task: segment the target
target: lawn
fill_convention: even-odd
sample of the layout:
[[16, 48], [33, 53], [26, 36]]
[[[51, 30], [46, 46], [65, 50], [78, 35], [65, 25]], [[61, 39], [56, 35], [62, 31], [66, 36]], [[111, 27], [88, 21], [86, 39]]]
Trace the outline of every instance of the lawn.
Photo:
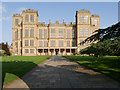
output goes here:
[[5, 85], [11, 82], [19, 77], [19, 78], [27, 72], [29, 71], [36, 66], [47, 59], [51, 57], [49, 56], [9, 56], [5, 57], [2, 57], [2, 77], [3, 85]]
[[120, 57], [112, 56], [107, 56], [99, 58], [97, 58], [90, 56], [64, 56], [67, 58], [74, 61], [78, 62], [78, 63], [83, 65], [89, 68], [91, 68], [102, 73], [104, 73], [104, 74], [109, 76], [119, 81], [120, 81]]

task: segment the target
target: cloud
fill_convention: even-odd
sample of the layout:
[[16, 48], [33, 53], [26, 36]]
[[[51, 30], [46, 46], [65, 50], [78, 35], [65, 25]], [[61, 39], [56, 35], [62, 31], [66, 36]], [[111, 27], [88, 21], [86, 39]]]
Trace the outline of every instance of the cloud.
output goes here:
[[24, 7], [22, 7], [16, 10], [18, 14], [19, 13], [22, 13], [22, 11], [28, 9]]

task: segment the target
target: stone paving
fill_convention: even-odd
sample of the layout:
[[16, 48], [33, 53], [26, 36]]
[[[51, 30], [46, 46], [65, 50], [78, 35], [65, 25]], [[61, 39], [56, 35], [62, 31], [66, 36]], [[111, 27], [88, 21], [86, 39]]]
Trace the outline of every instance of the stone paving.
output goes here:
[[6, 88], [120, 88], [120, 83], [100, 73], [94, 71], [90, 69], [85, 68], [84, 66], [80, 65], [73, 61], [71, 61], [63, 57], [59, 56], [54, 56], [52, 57], [33, 69], [29, 72], [25, 74], [22, 78], [15, 81], [7, 86]]

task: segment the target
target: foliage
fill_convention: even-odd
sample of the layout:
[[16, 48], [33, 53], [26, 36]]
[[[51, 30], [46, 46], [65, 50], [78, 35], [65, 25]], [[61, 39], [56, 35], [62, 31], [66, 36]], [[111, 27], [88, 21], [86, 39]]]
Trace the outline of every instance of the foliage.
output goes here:
[[[80, 51], [80, 54], [87, 54], [91, 55], [89, 54], [94, 54], [94, 56], [99, 57], [99, 56], [110, 55], [115, 55], [119, 56], [120, 54], [120, 22], [118, 22], [118, 23], [112, 26], [105, 29], [100, 29], [95, 31], [95, 34], [89, 37], [79, 44], [84, 44], [86, 42], [90, 42], [93, 44], [90, 44], [92, 45]], [[99, 41], [96, 43], [92, 43], [93, 42], [95, 41]]]
[[103, 73], [115, 79], [120, 81], [120, 74], [119, 76], [120, 70], [120, 57], [118, 56], [105, 56], [101, 58], [102, 57], [97, 58], [92, 56], [64, 56], [69, 59], [77, 62], [89, 68], [91, 68], [95, 70]]

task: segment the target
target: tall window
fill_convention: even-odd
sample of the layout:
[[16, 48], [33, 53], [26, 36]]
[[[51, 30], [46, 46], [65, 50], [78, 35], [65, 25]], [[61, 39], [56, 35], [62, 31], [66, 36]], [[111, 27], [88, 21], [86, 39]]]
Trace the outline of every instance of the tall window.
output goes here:
[[29, 49], [25, 49], [25, 53], [29, 53]]
[[22, 39], [22, 28], [20, 33], [21, 35], [20, 36]]
[[80, 28], [80, 37], [83, 37], [83, 28]]
[[55, 38], [55, 29], [51, 29], [50, 37], [53, 38]]
[[72, 47], [76, 46], [75, 45], [75, 41], [73, 39], [72, 43]]
[[70, 41], [67, 41], [67, 47], [70, 47]]
[[34, 22], [34, 15], [30, 15], [30, 22]]
[[30, 46], [34, 46], [34, 40], [30, 40]]
[[29, 40], [25, 40], [25, 46], [29, 46]]
[[15, 40], [19, 39], [18, 38], [18, 31], [15, 31]]
[[59, 37], [63, 37], [63, 29], [59, 29]]
[[95, 18], [94, 23], [96, 27], [97, 25], [97, 20]]
[[30, 49], [30, 53], [34, 53], [34, 49]]
[[85, 35], [87, 38], [88, 34], [88, 28], [85, 28]]
[[83, 22], [83, 15], [80, 15], [80, 22]]
[[84, 18], [84, 22], [87, 23], [88, 21], [88, 16], [87, 14]]
[[47, 38], [47, 29], [44, 29], [44, 38]]
[[39, 46], [42, 47], [43, 45], [42, 46], [42, 41], [39, 41]]
[[67, 30], [67, 38], [70, 38], [70, 30]]
[[93, 30], [91, 28], [90, 33], [91, 36], [93, 34]]
[[59, 40], [59, 47], [63, 47], [63, 40]]
[[76, 30], [72, 29], [72, 38], [75, 38], [75, 31]]
[[42, 29], [39, 29], [39, 38], [42, 38]]
[[25, 28], [25, 37], [29, 37], [29, 32], [28, 28]]
[[50, 45], [51, 47], [55, 47], [55, 40], [51, 40]]
[[47, 47], [47, 41], [44, 41], [44, 47]]
[[32, 26], [30, 29], [30, 37], [34, 37], [34, 28]]
[[25, 22], [29, 22], [29, 15], [25, 15]]
[[15, 25], [18, 25], [18, 19], [15, 19]]

